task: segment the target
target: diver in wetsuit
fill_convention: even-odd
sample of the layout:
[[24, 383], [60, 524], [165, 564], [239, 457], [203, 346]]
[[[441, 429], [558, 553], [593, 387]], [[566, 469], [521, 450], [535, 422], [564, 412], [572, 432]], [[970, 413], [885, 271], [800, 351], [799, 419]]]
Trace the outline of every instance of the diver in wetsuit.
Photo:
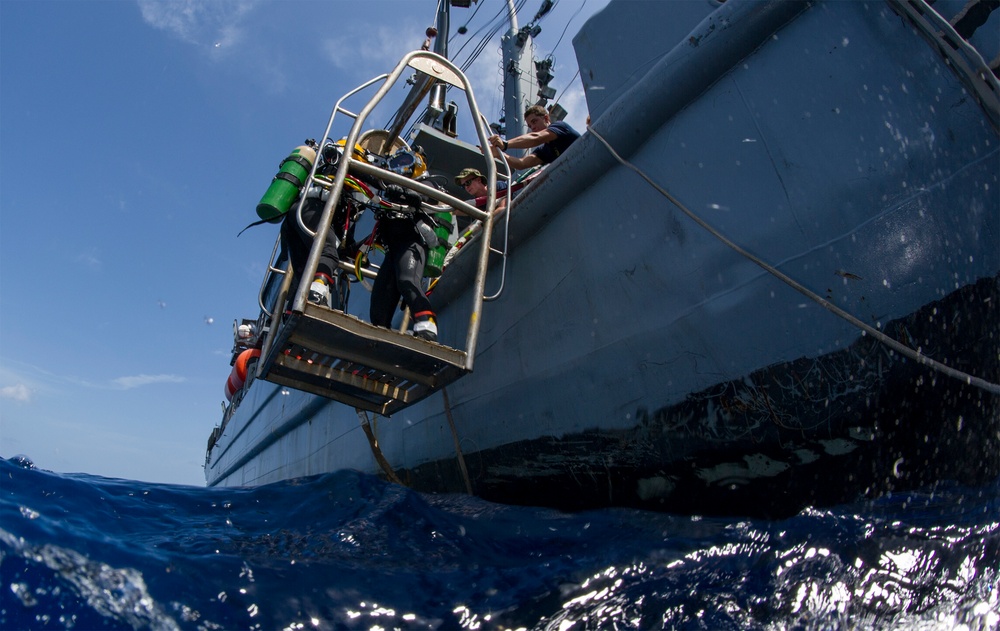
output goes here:
[[[340, 253], [345, 241], [352, 242], [357, 213], [343, 201], [334, 211], [332, 223], [322, 247], [316, 271], [311, 282], [308, 298], [309, 302], [337, 310], [345, 310], [350, 284], [345, 272], [339, 269]], [[293, 272], [298, 276], [305, 267], [308, 256], [313, 244], [313, 236], [302, 229], [295, 216], [296, 203], [291, 211], [286, 214], [281, 226], [281, 235], [287, 247]], [[311, 186], [306, 191], [301, 214], [303, 222], [310, 230], [317, 232], [329, 192], [320, 186]], [[322, 162], [315, 173], [332, 178], [335, 174], [341, 149], [334, 144], [327, 144], [322, 151]]]
[[[343, 272], [338, 270], [340, 241], [335, 224], [328, 231], [321, 253], [317, 268], [311, 283], [308, 301], [333, 309], [343, 309], [347, 284], [346, 279], [342, 279]], [[292, 268], [297, 275], [304, 269], [314, 238], [300, 228], [294, 210], [286, 214], [281, 227], [281, 234], [287, 246]], [[326, 203], [319, 197], [310, 197], [305, 200], [302, 210], [303, 223], [313, 231], [317, 230]]]
[[[391, 328], [393, 316], [401, 298], [414, 319], [413, 331], [415, 336], [433, 342], [437, 341], [436, 317], [421, 285], [429, 248], [438, 243], [430, 216], [420, 209], [421, 196], [396, 185], [385, 186], [387, 201], [408, 206], [408, 210], [385, 210], [378, 215], [378, 236], [386, 249], [385, 258], [373, 283], [370, 307], [370, 321], [377, 326]], [[399, 151], [389, 161], [389, 168], [395, 172], [415, 178], [422, 174], [426, 167], [419, 153]]]

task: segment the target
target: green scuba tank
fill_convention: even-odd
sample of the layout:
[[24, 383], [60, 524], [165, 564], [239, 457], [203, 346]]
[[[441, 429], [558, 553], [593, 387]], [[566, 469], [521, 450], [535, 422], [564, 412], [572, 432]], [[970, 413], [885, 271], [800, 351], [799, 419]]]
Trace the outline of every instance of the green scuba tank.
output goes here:
[[317, 155], [314, 147], [307, 144], [298, 147], [281, 163], [279, 171], [275, 176], [256, 208], [256, 212], [261, 219], [266, 220], [277, 218], [287, 212], [296, 198], [309, 175]]
[[449, 242], [449, 238], [451, 234], [450, 227], [452, 223], [452, 212], [440, 212], [433, 215], [434, 223], [434, 232], [437, 238], [437, 246], [428, 248], [427, 259], [424, 270], [424, 276], [429, 277], [437, 277], [442, 273], [444, 260], [447, 252], [450, 246]]

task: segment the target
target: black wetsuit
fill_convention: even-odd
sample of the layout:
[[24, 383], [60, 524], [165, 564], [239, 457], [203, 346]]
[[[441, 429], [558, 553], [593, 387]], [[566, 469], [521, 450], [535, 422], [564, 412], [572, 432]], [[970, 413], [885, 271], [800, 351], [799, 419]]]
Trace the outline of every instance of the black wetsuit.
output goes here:
[[[300, 275], [304, 268], [313, 243], [313, 237], [302, 230], [296, 218], [295, 204], [292, 209], [286, 214], [281, 227], [281, 234], [288, 248], [289, 255], [296, 277]], [[331, 281], [335, 278], [339, 260], [338, 248], [340, 243], [335, 228], [331, 227], [327, 233], [327, 237], [322, 249], [316, 272], [327, 276]], [[316, 232], [325, 204], [319, 197], [306, 199], [302, 212], [303, 223], [312, 230]]]
[[427, 246], [417, 230], [416, 221], [408, 217], [386, 218], [379, 219], [379, 235], [386, 248], [386, 256], [373, 283], [370, 306], [370, 320], [375, 325], [390, 328], [401, 297], [415, 319], [425, 318], [432, 314], [430, 302], [425, 295], [421, 283], [427, 258]]

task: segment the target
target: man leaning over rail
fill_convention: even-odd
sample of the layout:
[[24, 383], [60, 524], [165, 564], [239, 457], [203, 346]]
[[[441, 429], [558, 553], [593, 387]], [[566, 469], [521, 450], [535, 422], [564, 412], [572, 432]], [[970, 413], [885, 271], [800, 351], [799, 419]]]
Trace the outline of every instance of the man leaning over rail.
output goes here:
[[[463, 188], [472, 198], [475, 205], [484, 205], [488, 194], [486, 177], [478, 170], [474, 168], [464, 168], [454, 179], [455, 183]], [[482, 222], [476, 221], [470, 225], [462, 226], [462, 232], [445, 257], [444, 266], [448, 266], [461, 248], [482, 230]], [[494, 213], [499, 214], [506, 206], [506, 193], [508, 186], [506, 182], [497, 182], [497, 199], [494, 209]]]
[[[488, 192], [487, 187], [487, 179], [480, 171], [474, 168], [464, 168], [455, 178], [455, 183], [463, 188], [475, 201], [478, 205], [480, 198], [487, 196]], [[505, 193], [508, 186], [506, 182], [497, 182], [497, 201], [493, 212], [499, 212], [506, 206], [506, 197]]]
[[501, 151], [505, 152], [509, 149], [526, 149], [538, 147], [525, 157], [515, 157], [504, 154], [511, 168], [515, 170], [519, 170], [551, 163], [569, 147], [581, 135], [564, 121], [550, 122], [549, 112], [543, 106], [535, 104], [525, 109], [525, 122], [532, 131], [505, 141], [498, 135], [490, 136], [489, 141], [494, 156], [500, 158]]

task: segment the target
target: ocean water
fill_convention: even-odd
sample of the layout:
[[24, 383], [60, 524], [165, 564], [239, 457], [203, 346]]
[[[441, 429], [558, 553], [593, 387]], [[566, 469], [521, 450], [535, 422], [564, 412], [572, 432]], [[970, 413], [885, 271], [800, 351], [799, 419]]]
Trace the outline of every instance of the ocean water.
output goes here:
[[36, 468], [26, 457], [0, 460], [0, 629], [815, 629], [1000, 629], [1000, 480], [975, 489], [940, 482], [935, 488], [858, 504], [809, 509], [781, 521], [705, 517], [624, 510], [606, 510], [569, 514], [545, 509], [503, 506], [467, 497], [425, 495], [352, 471], [246, 489], [212, 489], [53, 473]]

